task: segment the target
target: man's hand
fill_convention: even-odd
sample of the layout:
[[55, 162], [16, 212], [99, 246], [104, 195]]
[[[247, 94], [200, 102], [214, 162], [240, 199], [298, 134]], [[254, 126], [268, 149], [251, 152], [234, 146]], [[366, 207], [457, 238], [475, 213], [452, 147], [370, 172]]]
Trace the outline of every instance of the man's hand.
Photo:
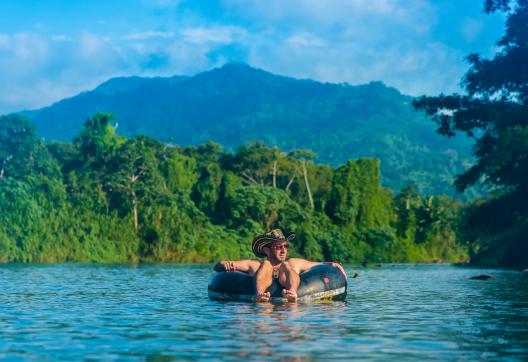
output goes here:
[[226, 271], [224, 272], [237, 271], [237, 268], [238, 270], [236, 263], [233, 261], [220, 261], [214, 266], [214, 270], [217, 272], [221, 272]]
[[236, 266], [234, 262], [232, 261], [225, 261], [223, 265], [226, 272], [232, 272], [236, 271]]
[[335, 267], [340, 270], [340, 271], [344, 276], [346, 280], [347, 276], [347, 275], [344, 269], [341, 265], [341, 264], [334, 262], [325, 262], [325, 264], [328, 264], [334, 267]]
[[298, 298], [296, 291], [292, 290], [283, 289], [282, 293], [283, 297], [287, 299], [289, 301], [287, 302], [293, 303], [297, 301], [297, 296]]
[[255, 302], [269, 302], [271, 296], [270, 292], [257, 292], [255, 299]]

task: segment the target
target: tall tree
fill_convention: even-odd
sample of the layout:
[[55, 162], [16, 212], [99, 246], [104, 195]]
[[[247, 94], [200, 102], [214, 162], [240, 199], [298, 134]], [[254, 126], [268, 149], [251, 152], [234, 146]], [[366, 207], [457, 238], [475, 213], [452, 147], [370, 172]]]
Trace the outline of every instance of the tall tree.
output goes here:
[[112, 197], [112, 204], [118, 209], [131, 210], [134, 230], [137, 233], [139, 229], [139, 207], [143, 204], [161, 204], [160, 200], [169, 193], [158, 166], [158, 161], [155, 156], [155, 151], [156, 147], [161, 147], [160, 142], [144, 137], [136, 137], [125, 142], [119, 149], [118, 155], [112, 161], [112, 172], [107, 175], [106, 180], [105, 187], [109, 192]]
[[277, 162], [281, 157], [281, 151], [277, 148], [269, 148], [262, 142], [249, 142], [238, 149], [234, 155], [225, 155], [221, 161], [224, 167], [234, 172], [243, 178], [244, 182], [248, 184], [257, 184], [262, 186], [271, 185], [275, 188], [277, 187]]
[[[499, 49], [492, 59], [486, 59], [477, 54], [472, 54], [467, 57], [470, 67], [462, 81], [466, 93], [461, 95], [457, 94], [418, 98], [413, 103], [416, 108], [423, 110], [439, 124], [438, 133], [451, 137], [457, 132], [464, 132], [475, 139], [474, 154], [477, 162], [456, 179], [457, 189], [463, 190], [472, 185], [483, 183], [496, 190], [499, 196], [487, 201], [488, 206], [492, 203], [493, 207], [478, 207], [472, 211], [471, 228], [477, 222], [481, 224], [480, 233], [477, 237], [485, 250], [505, 249], [505, 245], [511, 245], [499, 262], [511, 264], [513, 259], [517, 260], [519, 255], [528, 254], [528, 242], [525, 237], [528, 227], [528, 0], [485, 0], [485, 11], [489, 13], [499, 11], [507, 15], [505, 35], [496, 43]], [[507, 222], [494, 229], [489, 226], [500, 222], [489, 211], [502, 208], [501, 214], [506, 216]], [[503, 231], [509, 230], [508, 237]], [[489, 254], [499, 254], [493, 251]]]
[[379, 160], [373, 159], [360, 159], [362, 160], [350, 161], [337, 169], [334, 173], [330, 197], [326, 206], [326, 212], [333, 222], [349, 230], [364, 230], [374, 227], [388, 227], [391, 217], [387, 211], [391, 208], [391, 194], [380, 186], [380, 164]]
[[485, 12], [503, 11], [507, 13], [506, 33], [498, 42], [499, 50], [493, 59], [485, 59], [477, 54], [472, 54], [467, 57], [470, 67], [463, 79], [462, 84], [468, 94], [441, 95], [434, 97], [423, 97], [416, 99], [413, 103], [416, 108], [423, 110], [439, 124], [438, 133], [451, 137], [458, 131], [464, 132], [476, 139], [474, 153], [478, 162], [458, 178], [455, 184], [460, 191], [482, 180], [494, 186], [511, 187], [516, 189], [528, 187], [528, 4], [528, 0], [485, 0]]
[[306, 190], [310, 207], [313, 211], [315, 208], [314, 201], [310, 187], [306, 163], [307, 163], [307, 160], [312, 160], [318, 156], [314, 152], [307, 150], [294, 150], [290, 152], [289, 156], [294, 158], [300, 160], [301, 167], [302, 171]]
[[35, 131], [35, 127], [24, 118], [17, 115], [12, 114], [10, 115], [0, 116], [0, 179], [7, 177], [18, 178], [24, 177], [34, 173], [53, 175], [58, 175], [58, 166], [49, 153], [42, 140], [38, 138]]
[[97, 166], [106, 162], [112, 157], [117, 149], [125, 142], [125, 138], [116, 134], [117, 122], [114, 126], [112, 123], [116, 119], [115, 115], [108, 113], [98, 113], [86, 120], [84, 127], [74, 141], [79, 150], [79, 154], [84, 158], [84, 166], [89, 165]]

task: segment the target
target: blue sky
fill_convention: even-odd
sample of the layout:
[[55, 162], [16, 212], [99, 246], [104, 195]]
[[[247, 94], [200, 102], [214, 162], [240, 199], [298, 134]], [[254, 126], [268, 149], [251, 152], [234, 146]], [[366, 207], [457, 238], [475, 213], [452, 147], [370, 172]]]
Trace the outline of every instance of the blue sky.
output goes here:
[[496, 50], [495, 42], [503, 34], [504, 20], [501, 14], [484, 15], [482, 0], [194, 0], [1, 0], [0, 5], [0, 114], [45, 106], [63, 98], [91, 89], [111, 77], [133, 75], [149, 76], [190, 75], [233, 61], [242, 62], [279, 74], [328, 82], [359, 84], [378, 79], [410, 95], [447, 93], [460, 91], [459, 82], [467, 67], [463, 57], [474, 52], [489, 56]]

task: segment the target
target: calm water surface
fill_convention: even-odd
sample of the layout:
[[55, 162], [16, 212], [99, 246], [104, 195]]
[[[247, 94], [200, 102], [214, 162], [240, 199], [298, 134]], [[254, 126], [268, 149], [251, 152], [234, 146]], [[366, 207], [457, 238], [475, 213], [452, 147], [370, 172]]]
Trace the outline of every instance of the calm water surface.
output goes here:
[[[406, 360], [489, 360], [528, 361], [528, 275], [512, 271], [459, 268], [439, 265], [385, 265], [380, 268], [346, 269], [360, 272], [360, 278], [349, 279], [349, 294], [346, 302], [291, 305], [265, 305], [210, 301], [207, 297], [207, 284], [212, 274], [210, 265], [110, 265], [56, 264], [52, 265], [0, 265], [0, 360], [102, 360], [140, 360], [155, 361], [220, 359], [225, 360], [319, 360], [334, 359], [385, 360], [395, 358]], [[482, 273], [494, 274], [495, 278], [486, 281], [468, 280], [469, 276]]]

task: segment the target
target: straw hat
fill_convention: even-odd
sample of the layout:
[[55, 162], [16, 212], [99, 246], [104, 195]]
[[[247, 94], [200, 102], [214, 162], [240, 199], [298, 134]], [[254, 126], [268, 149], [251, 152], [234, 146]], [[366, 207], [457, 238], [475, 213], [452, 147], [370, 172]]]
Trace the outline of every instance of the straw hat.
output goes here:
[[266, 255], [262, 250], [263, 247], [271, 243], [285, 241], [289, 241], [295, 238], [295, 234], [291, 234], [287, 237], [285, 237], [281, 229], [274, 229], [263, 234], [256, 237], [255, 238], [252, 243], [252, 249], [254, 253], [257, 257], [265, 257]]

